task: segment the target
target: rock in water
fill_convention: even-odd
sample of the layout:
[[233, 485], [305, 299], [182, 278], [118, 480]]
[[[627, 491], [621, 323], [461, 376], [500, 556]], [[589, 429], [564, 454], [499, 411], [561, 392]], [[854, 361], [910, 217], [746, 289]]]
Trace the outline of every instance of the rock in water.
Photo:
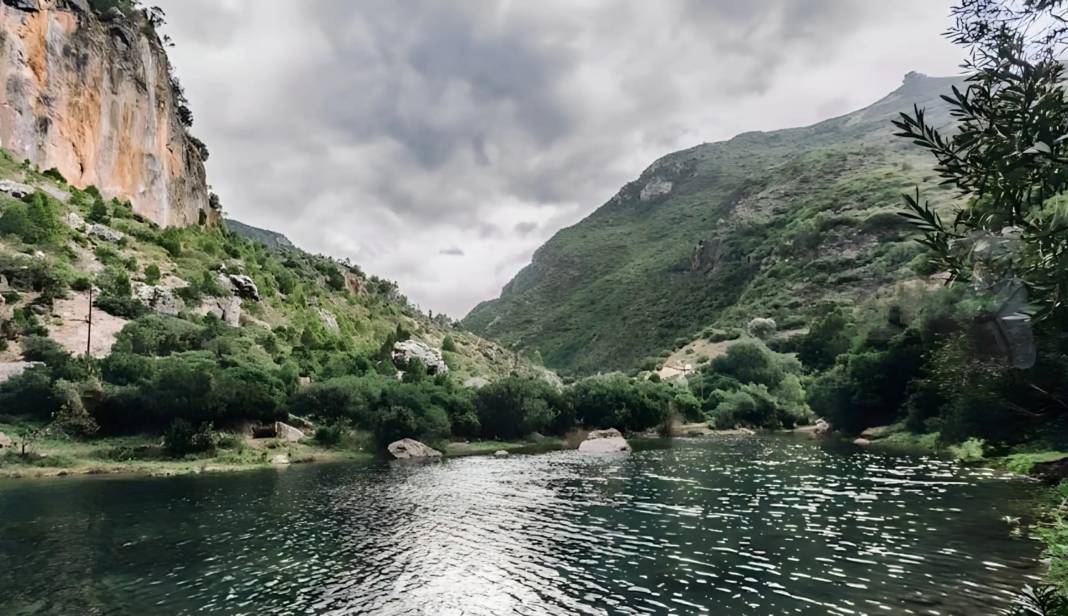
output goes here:
[[494, 453], [495, 458], [496, 457], [507, 457], [510, 455], [508, 451], [504, 450], [499, 450]]
[[871, 445], [872, 441], [866, 438], [858, 437], [853, 442], [854, 445], [861, 446], [867, 446]]
[[406, 340], [394, 344], [392, 356], [395, 365], [402, 370], [406, 369], [409, 364], [413, 359], [417, 359], [423, 363], [430, 375], [444, 374], [448, 372], [448, 367], [443, 358], [441, 351], [421, 342], [414, 340]]
[[588, 453], [605, 453], [628, 452], [632, 450], [630, 446], [619, 431], [615, 429], [591, 431], [585, 440], [580, 445], [578, 451]]
[[300, 430], [283, 422], [275, 422], [274, 426], [276, 438], [289, 442], [296, 442], [306, 437], [305, 434]]
[[442, 457], [442, 453], [414, 439], [405, 438], [394, 442], [388, 445], [387, 449], [392, 456], [397, 459], [439, 458]]

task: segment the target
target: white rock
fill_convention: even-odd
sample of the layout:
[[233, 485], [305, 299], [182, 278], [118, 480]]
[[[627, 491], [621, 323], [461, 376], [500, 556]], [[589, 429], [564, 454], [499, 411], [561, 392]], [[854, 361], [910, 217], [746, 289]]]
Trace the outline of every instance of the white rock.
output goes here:
[[607, 453], [628, 452], [632, 450], [630, 446], [619, 431], [615, 429], [591, 431], [585, 440], [579, 445], [579, 451], [586, 453]]
[[467, 388], [475, 389], [479, 389], [485, 386], [491, 384], [489, 380], [482, 377], [473, 377], [468, 379], [463, 382], [463, 386]]
[[508, 451], [504, 450], [499, 450], [494, 453], [495, 458], [496, 457], [507, 457], [510, 455]]
[[289, 442], [296, 442], [306, 437], [305, 434], [300, 430], [283, 422], [275, 422], [274, 427], [276, 435], [276, 438]]
[[270, 458], [270, 464], [282, 466], [283, 465], [288, 465], [291, 463], [288, 454], [278, 454]]
[[640, 200], [645, 202], [660, 196], [668, 194], [673, 190], [673, 182], [664, 180], [655, 176], [642, 189], [639, 196]]
[[40, 362], [4, 362], [0, 364], [0, 383], [4, 383], [10, 379], [20, 375], [26, 370], [32, 367], [45, 365]]
[[412, 359], [419, 359], [426, 367], [427, 373], [433, 375], [444, 374], [448, 372], [448, 367], [443, 358], [441, 351], [421, 342], [414, 340], [406, 340], [394, 344], [392, 356], [395, 365], [401, 369], [405, 369]]
[[94, 224], [89, 227], [88, 234], [93, 237], [112, 243], [120, 242], [124, 238], [123, 234], [105, 225], [99, 224]]
[[21, 199], [34, 193], [35, 191], [34, 187], [9, 180], [0, 180], [0, 191], [7, 194], [16, 199]]
[[239, 296], [246, 299], [250, 299], [254, 301], [260, 301], [260, 294], [257, 286], [250, 276], [239, 274], [228, 274], [227, 276], [235, 293]]
[[86, 224], [85, 220], [78, 214], [74, 212], [70, 212], [65, 216], [64, 220], [67, 225], [73, 229], [79, 231], [83, 230], [85, 228]]
[[134, 297], [159, 314], [177, 317], [184, 308], [184, 302], [174, 294], [173, 290], [168, 288], [150, 285], [140, 282], [134, 282], [132, 288]]
[[340, 328], [335, 315], [327, 310], [317, 307], [316, 311], [325, 328], [331, 331], [337, 332]]
[[2, 432], [0, 432], [0, 449], [9, 448], [13, 447], [14, 443], [13, 443], [12, 439]]
[[442, 456], [442, 453], [414, 439], [406, 438], [394, 442], [388, 445], [387, 449], [394, 458], [399, 459], [438, 458]]
[[866, 446], [871, 445], [872, 441], [866, 438], [860, 437], [854, 440], [852, 444], [859, 446]]

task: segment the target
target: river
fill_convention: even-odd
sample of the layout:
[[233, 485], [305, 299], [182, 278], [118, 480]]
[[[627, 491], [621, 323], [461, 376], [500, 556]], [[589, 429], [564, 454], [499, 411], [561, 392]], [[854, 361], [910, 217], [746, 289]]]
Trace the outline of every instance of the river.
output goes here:
[[631, 455], [590, 456], [571, 451], [503, 458], [470, 457], [425, 464], [386, 463], [310, 465], [233, 474], [164, 478], [95, 477], [0, 481], [0, 615], [351, 615], [504, 616], [508, 615], [751, 614], [993, 614], [1023, 585], [1037, 576], [1038, 545], [1012, 536], [1005, 516], [1027, 516], [1037, 486], [996, 472], [927, 457], [887, 454], [787, 437], [746, 437], [642, 443]]

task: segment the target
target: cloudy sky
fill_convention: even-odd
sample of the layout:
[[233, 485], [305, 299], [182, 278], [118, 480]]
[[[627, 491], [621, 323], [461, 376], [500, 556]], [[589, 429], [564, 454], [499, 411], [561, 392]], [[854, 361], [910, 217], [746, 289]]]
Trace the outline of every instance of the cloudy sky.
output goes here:
[[479, 301], [493, 297], [553, 232], [586, 216], [662, 154], [743, 132], [807, 124], [864, 106], [893, 90], [910, 69], [935, 75], [956, 73], [961, 54], [939, 36], [948, 24], [949, 0], [898, 0], [891, 4], [868, 0], [152, 0], [167, 11], [173, 59], [195, 112], [194, 132], [210, 146], [209, 178], [230, 217], [283, 232], [304, 249], [353, 260], [369, 272], [395, 280], [420, 307], [461, 317]]

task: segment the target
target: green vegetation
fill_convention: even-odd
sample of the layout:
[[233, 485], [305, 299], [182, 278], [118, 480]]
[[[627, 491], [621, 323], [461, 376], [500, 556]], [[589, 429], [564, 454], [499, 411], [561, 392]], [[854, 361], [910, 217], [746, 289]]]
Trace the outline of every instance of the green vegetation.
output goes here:
[[[932, 275], [925, 248], [913, 242], [910, 226], [898, 215], [901, 193], [917, 185], [928, 187], [933, 207], [947, 207], [953, 193], [934, 186], [932, 164], [919, 152], [892, 138], [890, 121], [914, 102], [927, 107], [930, 120], [949, 122], [947, 107], [938, 97], [958, 81], [909, 75], [900, 89], [866, 109], [810, 127], [740, 135], [729, 141], [702, 145], [663, 157], [601, 208], [576, 225], [560, 231], [536, 253], [535, 260], [504, 288], [500, 299], [480, 304], [463, 321], [474, 332], [526, 351], [538, 351], [548, 367], [577, 375], [639, 368], [646, 359], [709, 331], [712, 340], [743, 329], [755, 317], [774, 318], [780, 331], [793, 330], [826, 313], [826, 303], [846, 307], [898, 282]], [[671, 193], [642, 200], [641, 189], [655, 180], [672, 181]]]

